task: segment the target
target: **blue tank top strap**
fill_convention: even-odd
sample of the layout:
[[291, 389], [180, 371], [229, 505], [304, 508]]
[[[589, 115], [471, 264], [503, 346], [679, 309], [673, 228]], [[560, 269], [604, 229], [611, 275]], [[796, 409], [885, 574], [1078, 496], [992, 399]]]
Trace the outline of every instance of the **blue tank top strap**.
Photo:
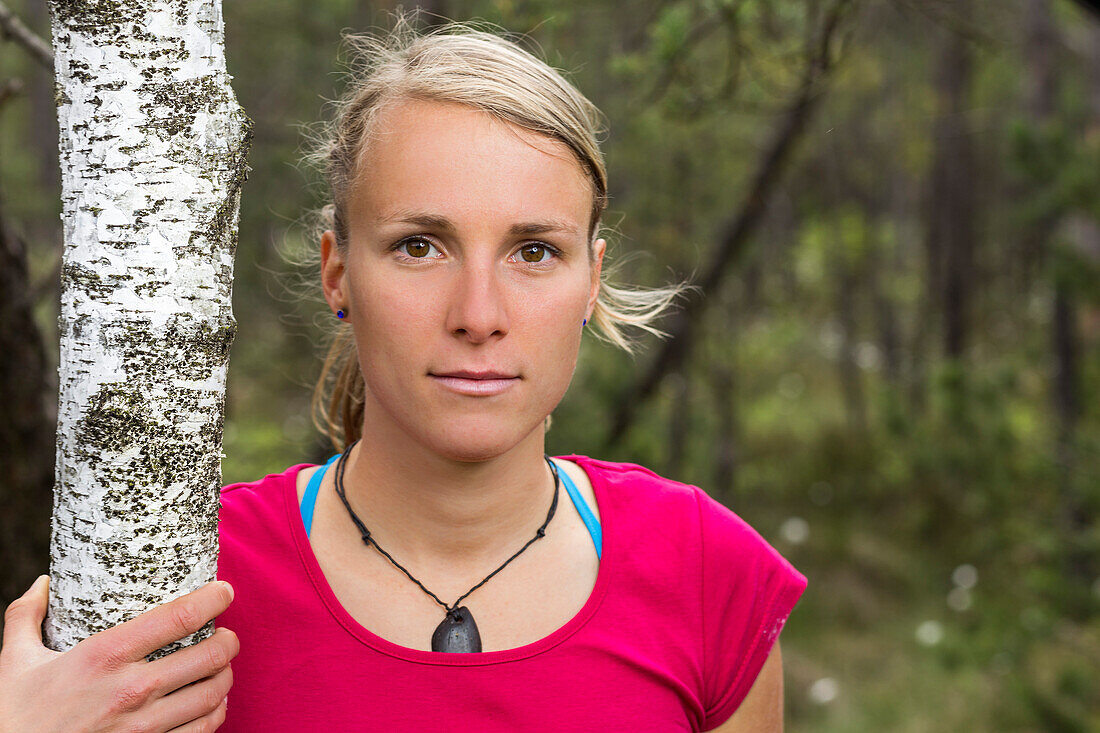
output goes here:
[[[570, 498], [589, 532], [594, 544], [598, 559], [602, 557], [602, 527], [572, 480], [565, 471], [559, 468], [558, 474]], [[316, 500], [324, 476], [330, 466], [338, 459], [340, 454], [337, 454], [312, 475], [304, 493], [300, 507], [305, 533], [309, 538]]]
[[594, 544], [598, 559], [602, 557], [602, 527], [572, 480], [565, 471], [559, 468], [558, 473], [577, 511], [589, 532]]
[[312, 475], [303, 496], [300, 508], [306, 535], [309, 537], [311, 528], [315, 505], [317, 495], [324, 476], [329, 466], [339, 458], [340, 454], [336, 454], [318, 470]]

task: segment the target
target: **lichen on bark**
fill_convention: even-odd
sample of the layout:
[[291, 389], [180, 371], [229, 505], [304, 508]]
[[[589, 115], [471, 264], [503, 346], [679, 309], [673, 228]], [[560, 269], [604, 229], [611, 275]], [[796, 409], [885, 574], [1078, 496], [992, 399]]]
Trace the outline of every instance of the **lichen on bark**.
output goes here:
[[[59, 650], [211, 580], [216, 572], [218, 502], [226, 367], [235, 327], [230, 302], [240, 189], [246, 174], [250, 124], [235, 100], [225, 66], [221, 9], [219, 0], [52, 0], [65, 240], [57, 461], [51, 560], [51, 599], [45, 627], [47, 644]], [[210, 633], [206, 630], [159, 651], [155, 657]]]

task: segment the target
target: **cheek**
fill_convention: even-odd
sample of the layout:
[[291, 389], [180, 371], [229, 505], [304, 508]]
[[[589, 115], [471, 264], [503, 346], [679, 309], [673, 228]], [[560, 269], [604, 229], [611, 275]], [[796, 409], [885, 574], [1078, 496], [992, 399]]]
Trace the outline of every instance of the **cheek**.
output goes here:
[[393, 278], [362, 278], [354, 292], [354, 308], [353, 325], [361, 370], [369, 392], [379, 397], [406, 393], [410, 382], [422, 373], [430, 360], [430, 354], [436, 329], [435, 314], [438, 304], [425, 300], [418, 290], [400, 286]]
[[569, 292], [563, 287], [525, 299], [521, 316], [514, 319], [512, 335], [523, 341], [523, 350], [529, 365], [548, 389], [554, 392], [564, 392], [570, 381], [575, 370], [582, 333], [581, 324], [586, 303], [585, 293]]
[[407, 342], [437, 325], [439, 309], [443, 306], [438, 300], [437, 290], [429, 288], [417, 288], [397, 277], [359, 278], [353, 291], [354, 305], [359, 316], [356, 320], [357, 334], [367, 338], [375, 344]]

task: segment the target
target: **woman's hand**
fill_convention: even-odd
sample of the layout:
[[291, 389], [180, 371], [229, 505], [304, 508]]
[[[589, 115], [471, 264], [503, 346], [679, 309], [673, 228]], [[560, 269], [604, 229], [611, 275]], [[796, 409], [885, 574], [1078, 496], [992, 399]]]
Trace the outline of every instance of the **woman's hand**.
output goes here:
[[122, 624], [89, 637], [64, 653], [51, 650], [42, 645], [41, 629], [48, 602], [48, 576], [41, 576], [24, 595], [7, 607], [0, 665], [0, 733], [132, 731], [213, 731], [225, 720], [226, 697], [233, 680], [229, 662], [239, 652], [239, 642], [234, 632], [220, 627], [212, 637], [149, 663], [144, 656], [199, 630], [205, 623], [228, 607], [233, 597], [231, 585], [217, 580], [181, 597], [150, 610]]

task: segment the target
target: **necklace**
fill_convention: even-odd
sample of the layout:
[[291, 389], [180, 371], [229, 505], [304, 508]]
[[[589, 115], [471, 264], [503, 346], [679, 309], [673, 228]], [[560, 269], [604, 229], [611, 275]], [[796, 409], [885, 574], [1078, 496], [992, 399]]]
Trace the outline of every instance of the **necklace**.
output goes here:
[[346, 460], [355, 443], [351, 443], [338, 460], [335, 473], [336, 491], [361, 535], [364, 544], [373, 547], [402, 572], [446, 611], [445, 617], [432, 634], [431, 651], [442, 652], [481, 652], [481, 641], [479, 631], [468, 608], [457, 605], [464, 599], [484, 584], [528, 548], [531, 544], [545, 536], [545, 530], [555, 513], [558, 500], [560, 481], [557, 467], [545, 453], [544, 458], [551, 469], [555, 482], [553, 499], [546, 518], [535, 534], [527, 543], [495, 570], [449, 605], [429, 590], [375, 541], [364, 524], [352, 509], [346, 498], [343, 481]]

